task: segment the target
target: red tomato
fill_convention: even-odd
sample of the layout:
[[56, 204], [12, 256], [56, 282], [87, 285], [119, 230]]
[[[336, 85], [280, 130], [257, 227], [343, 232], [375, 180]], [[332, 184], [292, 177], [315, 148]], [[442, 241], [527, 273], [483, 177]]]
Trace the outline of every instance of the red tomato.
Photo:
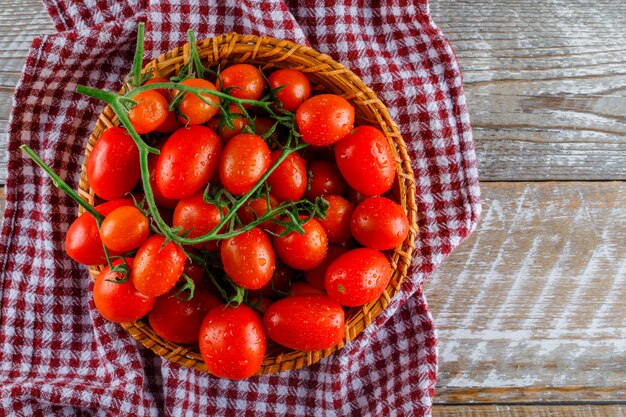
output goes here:
[[259, 136], [250, 134], [240, 134], [231, 139], [225, 147], [219, 164], [220, 172], [220, 179], [223, 186], [232, 194], [245, 194], [254, 186], [270, 167], [270, 151], [266, 143]]
[[304, 101], [310, 97], [311, 86], [309, 80], [302, 72], [291, 69], [280, 69], [271, 74], [268, 78], [268, 83], [272, 89], [282, 86], [285, 86], [276, 95], [282, 104], [282, 108], [290, 112], [294, 113]]
[[[96, 221], [90, 213], [83, 213], [71, 224], [66, 235], [65, 244], [65, 249], [68, 256], [78, 263], [88, 265], [100, 265], [105, 263], [106, 259], [99, 232]], [[94, 207], [98, 212], [106, 216], [115, 209], [122, 206], [131, 206], [134, 204], [128, 199], [118, 199]], [[113, 253], [110, 255], [115, 255], [118, 253]]]
[[265, 81], [259, 69], [249, 64], [235, 64], [221, 71], [220, 78], [216, 84], [223, 90], [233, 87], [229, 92], [231, 96], [242, 99], [246, 99], [257, 100], [261, 98], [265, 87]]
[[323, 95], [314, 96], [305, 101], [298, 109], [296, 113], [296, 122], [303, 141], [309, 144], [319, 146], [326, 146], [334, 144], [346, 136], [354, 128], [355, 113], [354, 108], [350, 103], [340, 96], [332, 94], [321, 94]]
[[367, 196], [371, 196], [383, 194], [391, 188], [396, 174], [396, 163], [392, 148], [384, 134], [379, 130], [370, 126], [359, 126], [342, 140], [334, 146], [337, 165], [347, 183], [356, 190]]
[[156, 184], [163, 196], [170, 199], [181, 199], [189, 196], [201, 189], [214, 177], [222, 150], [221, 141], [212, 130], [203, 126], [191, 126], [186, 128], [182, 128], [173, 133], [163, 146], [156, 168]]
[[325, 280], [325, 287], [329, 296], [343, 305], [352, 307], [364, 305], [378, 298], [384, 291], [388, 285], [392, 274], [392, 269], [388, 260], [381, 252], [367, 248], [359, 248], [351, 250], [337, 258], [327, 269]]
[[[255, 220], [263, 216], [267, 213], [268, 209], [267, 199], [264, 197], [260, 197], [251, 201], [247, 201], [237, 212], [238, 217], [244, 225], [250, 224]], [[276, 229], [277, 224], [269, 220], [267, 220], [257, 226], [258, 228], [272, 232]], [[270, 195], [269, 198], [270, 202], [269, 207], [273, 209], [279, 205], [278, 201]]]
[[[139, 293], [132, 284], [131, 280], [121, 283], [110, 282], [107, 280], [118, 280], [122, 279], [121, 274], [112, 272], [108, 266], [105, 266], [98, 276], [94, 284], [93, 291], [94, 303], [96, 308], [103, 317], [108, 320], [115, 323], [132, 322], [140, 319], [152, 309], [155, 302], [155, 298]], [[126, 258], [126, 262], [132, 267], [133, 263], [133, 258]], [[114, 266], [122, 263], [122, 259], [118, 259], [112, 262]]]
[[[305, 233], [301, 234], [293, 232], [281, 237], [278, 236], [274, 238], [274, 247], [277, 254], [285, 264], [295, 269], [302, 270], [307, 270], [315, 268], [321, 264], [326, 256], [328, 245], [326, 233], [318, 221], [314, 219], [310, 219], [303, 227]], [[284, 226], [279, 225], [276, 230], [277, 235], [281, 233], [285, 230]]]
[[[197, 125], [205, 123], [217, 114], [219, 110], [220, 99], [212, 94], [208, 93], [201, 94], [202, 97], [215, 105], [210, 105], [192, 93], [185, 93], [178, 91], [176, 94], [186, 94], [179, 104], [179, 110], [181, 114], [179, 119], [181, 123], [189, 125]], [[215, 85], [207, 80], [196, 78], [191, 78], [181, 82], [183, 85], [210, 90], [216, 90]]]
[[137, 104], [129, 111], [128, 116], [135, 130], [139, 134], [145, 134], [154, 131], [165, 122], [168, 116], [168, 103], [165, 97], [155, 90], [150, 90], [139, 93], [132, 98]]
[[282, 345], [292, 349], [307, 351], [326, 349], [336, 345], [344, 338], [345, 314], [340, 304], [325, 295], [308, 294], [288, 297], [274, 303], [269, 307], [263, 319], [263, 324], [269, 338]]
[[234, 237], [223, 240], [220, 248], [221, 258], [225, 272], [236, 284], [246, 289], [259, 289], [269, 282], [276, 268], [275, 259], [275, 254], [270, 240], [264, 232], [257, 228], [252, 228], [250, 231], [244, 232]]
[[266, 336], [259, 315], [251, 308], [243, 304], [236, 307], [216, 307], [209, 311], [201, 325], [199, 340], [200, 352], [209, 371], [216, 376], [231, 379], [244, 379], [254, 375], [260, 370], [266, 350]]
[[110, 200], [122, 198], [134, 188], [140, 176], [139, 153], [135, 143], [125, 129], [117, 127], [112, 127], [103, 131], [88, 158], [87, 165], [87, 179], [95, 194], [105, 200]]
[[332, 194], [337, 195], [342, 195], [345, 191], [347, 186], [336, 164], [326, 161], [321, 160], [313, 162], [309, 165], [309, 170], [311, 174], [309, 189], [306, 193], [306, 196], [309, 200], [314, 201], [316, 197]]
[[322, 225], [327, 235], [329, 243], [342, 243], [349, 239], [351, 235], [350, 226], [350, 220], [353, 210], [352, 204], [343, 197], [335, 195], [327, 195], [323, 197], [330, 203], [325, 219], [317, 218], [318, 222]]
[[[210, 232], [218, 225], [222, 218], [218, 208], [212, 204], [204, 202], [203, 197], [204, 191], [200, 190], [191, 196], [183, 199], [178, 203], [174, 211], [173, 222], [174, 227], [182, 227], [184, 231], [191, 230], [187, 236], [189, 238], [193, 238], [201, 236]], [[198, 247], [205, 247], [210, 250], [217, 250], [217, 241], [209, 241], [204, 243], [196, 245]]]
[[270, 281], [263, 287], [257, 290], [249, 290], [248, 294], [253, 297], [260, 296], [272, 298], [278, 296], [283, 296], [288, 292], [295, 273], [293, 269], [285, 265], [277, 257], [276, 261], [277, 267]]
[[122, 206], [114, 210], [106, 216], [101, 225], [100, 230], [100, 236], [102, 241], [107, 248], [120, 252], [127, 252], [137, 248], [147, 239], [150, 231], [149, 226], [149, 222], [145, 215], [138, 209], [132, 206]]
[[[296, 153], [291, 153], [272, 173], [267, 179], [267, 183], [271, 188], [272, 195], [280, 202], [289, 200], [296, 201], [301, 200], [307, 188], [307, 177], [306, 162], [301, 156]], [[275, 163], [283, 151], [277, 150], [271, 153], [271, 166]]]
[[184, 252], [172, 242], [167, 243], [164, 247], [165, 237], [158, 235], [153, 235], [142, 245], [137, 252], [132, 268], [131, 278], [135, 287], [140, 293], [150, 296], [157, 297], [166, 293], [174, 287], [181, 276], [183, 272], [186, 258]]
[[239, 107], [232, 102], [229, 106], [230, 112], [234, 115], [240, 115], [240, 117], [235, 116], [232, 118], [233, 128], [231, 128], [225, 123], [221, 123], [222, 118], [215, 117], [208, 122], [207, 126], [216, 132], [224, 144], [225, 144], [236, 135], [240, 134], [245, 127], [249, 125], [248, 119], [243, 116], [243, 113]]
[[367, 247], [380, 250], [385, 250], [392, 249], [402, 244], [408, 235], [409, 231], [409, 223], [404, 209], [398, 204], [384, 197], [371, 197], [358, 205], [351, 217], [350, 227], [353, 235], [358, 242]]
[[[168, 111], [167, 116], [164, 122], [156, 128], [156, 131], [164, 133], [170, 133], [176, 130], [182, 126], [177, 117], [175, 111]], [[173, 97], [170, 91], [166, 89], [153, 90], [156, 91], [165, 97], [168, 105], [170, 104]], [[148, 85], [158, 83], [166, 83], [171, 81], [165, 78], [152, 78], [144, 83], [144, 85]]]
[[316, 288], [321, 290], [325, 290], [325, 275], [328, 268], [332, 262], [340, 256], [347, 252], [347, 249], [343, 247], [334, 245], [329, 245], [328, 249], [327, 254], [323, 262], [317, 267], [311, 270], [304, 271], [304, 276], [307, 282]]
[[289, 296], [303, 295], [306, 294], [325, 294], [324, 291], [308, 283], [304, 282], [294, 282], [291, 286], [289, 290]]
[[[207, 313], [213, 308], [223, 304], [221, 301], [210, 293], [205, 289], [200, 288], [195, 290], [194, 296], [190, 301], [185, 301], [175, 297], [176, 289], [171, 290], [170, 292], [158, 298], [148, 316], [149, 323], [153, 330], [161, 337], [169, 342], [181, 344], [194, 344], [198, 342], [200, 328], [203, 320]], [[181, 296], [188, 296], [184, 292]]]
[[[206, 276], [204, 268], [198, 265], [192, 263], [186, 262], [184, 268], [183, 273], [189, 277], [193, 281], [196, 288], [198, 288], [203, 285], [204, 285]], [[178, 283], [184, 283], [187, 281], [181, 276]]]
[[150, 183], [153, 193], [154, 198], [157, 205], [172, 209], [176, 206], [179, 200], [175, 199], [171, 199], [164, 196], [161, 192], [159, 188], [156, 183], [156, 169], [160, 155], [155, 154], [151, 153], [148, 157], [148, 166], [150, 177]]

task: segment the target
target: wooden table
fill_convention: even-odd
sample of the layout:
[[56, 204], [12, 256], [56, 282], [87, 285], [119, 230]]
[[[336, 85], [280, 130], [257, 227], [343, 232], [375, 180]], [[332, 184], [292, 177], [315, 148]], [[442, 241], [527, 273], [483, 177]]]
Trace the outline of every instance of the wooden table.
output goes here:
[[[426, 293], [439, 330], [439, 371], [434, 416], [624, 416], [626, 412], [626, 183], [626, 5], [622, 0], [590, 2], [510, 0], [433, 0], [431, 7], [434, 19], [449, 37], [461, 63], [480, 164], [483, 199], [483, 219], [477, 231], [445, 263], [426, 285]], [[0, 126], [4, 132], [10, 109], [10, 98], [33, 35], [54, 30], [48, 15], [36, 0], [18, 2], [0, 1]], [[2, 144], [0, 160], [5, 158]]]

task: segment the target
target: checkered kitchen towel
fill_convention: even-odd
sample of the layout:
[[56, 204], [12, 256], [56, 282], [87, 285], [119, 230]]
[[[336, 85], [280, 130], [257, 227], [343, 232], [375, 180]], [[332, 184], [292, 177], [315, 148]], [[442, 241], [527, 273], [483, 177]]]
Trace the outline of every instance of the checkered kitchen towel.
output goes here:
[[[436, 375], [436, 335], [420, 284], [475, 227], [480, 209], [476, 161], [459, 68], [449, 43], [430, 19], [426, 0], [341, 1], [247, 0], [208, 2], [177, 0], [44, 0], [59, 33], [40, 36], [33, 41], [15, 97], [9, 131], [9, 159], [6, 209], [0, 242], [0, 416], [180, 416], [217, 415], [381, 416], [430, 414]], [[86, 269], [72, 262], [63, 252], [64, 235], [76, 212], [76, 204], [54, 188], [45, 175], [20, 153], [18, 146], [26, 142], [74, 187], [77, 183], [85, 144], [103, 104], [73, 92], [78, 83], [116, 91], [131, 66], [137, 22], [147, 21], [146, 60], [185, 42], [187, 28], [193, 28], [199, 39], [233, 31], [272, 36], [309, 44], [348, 66], [375, 90], [389, 108], [407, 142], [416, 174], [420, 232], [411, 274], [389, 308], [365, 332], [339, 352], [306, 369], [238, 381], [219, 379], [164, 361], [138, 345], [123, 329], [100, 318], [90, 299], [91, 283]]]

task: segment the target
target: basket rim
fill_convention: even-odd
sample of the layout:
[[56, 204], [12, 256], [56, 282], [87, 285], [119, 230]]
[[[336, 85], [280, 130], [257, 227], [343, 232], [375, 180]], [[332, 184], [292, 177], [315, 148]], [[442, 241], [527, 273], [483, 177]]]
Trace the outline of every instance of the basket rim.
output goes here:
[[[351, 309], [353, 322], [346, 315], [346, 328], [344, 340], [331, 348], [319, 351], [305, 352], [286, 349], [272, 356], [266, 355], [258, 375], [294, 370], [313, 364], [339, 350], [366, 329], [387, 307], [394, 296], [398, 293], [410, 266], [418, 230], [417, 225], [416, 184], [406, 144], [387, 108], [373, 91], [352, 71], [329, 56], [307, 46], [266, 36], [245, 35], [233, 32], [200, 40], [196, 44], [202, 60], [209, 60], [209, 66], [226, 61], [227, 63], [256, 61], [265, 68], [277, 67], [299, 69], [311, 78], [327, 81], [326, 89], [346, 90], [350, 93], [342, 94], [357, 110], [369, 110], [375, 119], [362, 118], [368, 124], [373, 122], [385, 135], [393, 150], [396, 161], [398, 188], [400, 204], [406, 212], [409, 222], [409, 233], [406, 240], [389, 255], [393, 276], [388, 286], [379, 298], [363, 306]], [[192, 347], [179, 345], [166, 341], [158, 336], [144, 320], [120, 324], [131, 336], [156, 354], [172, 362], [208, 373], [201, 356]], [[87, 159], [104, 128], [119, 125], [119, 121], [110, 107], [106, 106], [99, 116], [86, 146], [78, 190], [79, 194], [93, 206], [97, 199], [89, 184], [86, 174]], [[173, 70], [177, 73], [189, 58], [190, 44], [186, 43], [169, 51], [150, 61], [142, 68], [142, 75], [152, 71], [153, 75]], [[89, 266], [90, 275], [95, 278], [103, 266]], [[85, 210], [79, 206], [79, 215]], [[231, 62], [232, 55], [237, 58]]]

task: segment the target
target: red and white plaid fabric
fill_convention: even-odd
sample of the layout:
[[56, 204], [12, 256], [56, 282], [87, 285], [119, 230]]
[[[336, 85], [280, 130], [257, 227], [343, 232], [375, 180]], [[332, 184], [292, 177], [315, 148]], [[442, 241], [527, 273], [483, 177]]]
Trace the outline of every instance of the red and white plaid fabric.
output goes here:
[[[59, 33], [40, 36], [34, 40], [15, 94], [9, 132], [9, 159], [6, 208], [0, 242], [0, 416], [191, 416], [206, 415], [375, 416], [430, 415], [436, 377], [437, 338], [420, 284], [475, 227], [480, 210], [477, 166], [459, 67], [449, 43], [430, 18], [426, 1], [289, 1], [186, 2], [182, 0], [44, 0]], [[103, 104], [73, 92], [78, 83], [116, 91], [131, 65], [138, 20], [147, 22], [146, 60], [185, 42], [187, 28], [193, 28], [199, 39], [230, 31], [268, 35], [308, 44], [345, 64], [373, 88], [390, 109], [408, 144], [416, 175], [420, 233], [410, 275], [388, 309], [361, 335], [339, 352], [305, 369], [235, 381], [219, 379], [165, 361], [139, 346], [123, 329], [100, 318], [90, 298], [91, 283], [86, 269], [72, 262], [64, 253], [64, 236], [76, 212], [76, 204], [57, 190], [38, 168], [21, 154], [17, 146], [27, 143], [74, 187], [78, 181], [84, 146]]]

